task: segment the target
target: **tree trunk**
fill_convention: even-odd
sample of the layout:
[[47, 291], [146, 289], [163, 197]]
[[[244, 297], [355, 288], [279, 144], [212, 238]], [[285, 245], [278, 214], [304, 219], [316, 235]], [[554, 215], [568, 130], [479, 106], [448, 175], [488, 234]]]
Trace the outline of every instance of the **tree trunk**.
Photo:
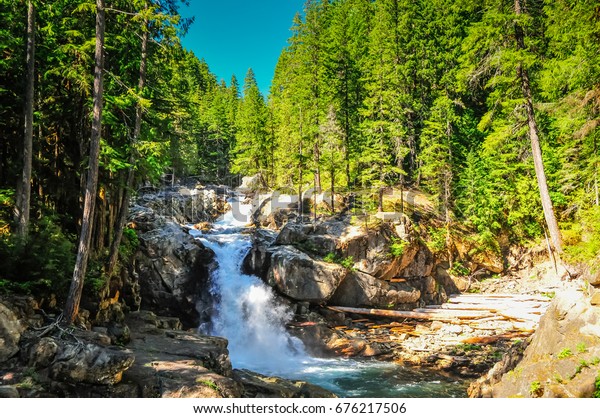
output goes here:
[[319, 141], [317, 136], [317, 140], [314, 145], [314, 151], [315, 173], [315, 193], [320, 194], [322, 190], [321, 180], [320, 167], [320, 156]]
[[88, 261], [93, 225], [98, 180], [100, 144], [102, 123], [103, 95], [103, 76], [104, 58], [103, 54], [105, 23], [105, 0], [96, 0], [97, 11], [96, 16], [96, 29], [95, 62], [93, 94], [93, 116], [90, 143], [89, 160], [82, 223], [77, 257], [72, 280], [63, 315], [63, 321], [68, 324], [72, 324], [78, 313]]
[[[106, 274], [110, 277], [116, 265], [118, 258], [118, 253], [123, 234], [124, 229], [129, 211], [129, 203], [131, 196], [131, 191], [134, 185], [135, 171], [134, 167], [136, 156], [136, 151], [135, 146], [140, 136], [141, 130], [143, 110], [139, 100], [136, 106], [136, 114], [133, 137], [132, 136], [128, 170], [125, 188], [121, 203], [114, 236], [109, 254], [109, 258], [106, 270]], [[147, 56], [147, 49], [149, 36], [148, 19], [146, 18], [143, 23], [143, 30], [141, 48], [141, 56], [139, 72], [138, 89], [138, 94], [142, 96], [146, 80]], [[147, 2], [143, 7], [147, 10]]]
[[[332, 162], [331, 172], [331, 204], [332, 214], [335, 214], [335, 168]], [[333, 155], [332, 157], [332, 161], [333, 161]]]
[[[558, 254], [562, 254], [562, 242], [560, 233], [554, 211], [553, 205], [549, 194], [539, 139], [539, 133], [535, 117], [530, 84], [527, 70], [521, 63], [517, 67], [517, 75], [521, 82], [521, 88], [525, 100], [525, 104], [528, 120], [529, 133], [531, 144], [535, 170], [545, 219], [554, 249]], [[525, 49], [524, 38], [524, 32], [517, 22], [515, 29], [517, 45], [517, 49]], [[515, 11], [516, 15], [522, 14], [523, 10], [521, 0], [515, 0]]]
[[302, 109], [300, 106], [299, 113], [300, 122], [299, 129], [300, 136], [299, 145], [299, 158], [298, 173], [299, 177], [298, 192], [298, 219], [302, 224], [303, 206], [302, 194], [303, 180], [303, 128], [302, 113]]
[[25, 98], [24, 119], [23, 167], [22, 175], [17, 188], [16, 212], [15, 214], [17, 226], [17, 235], [24, 239], [27, 237], [29, 225], [30, 213], [33, 140], [33, 115], [34, 93], [35, 63], [35, 10], [32, 0], [28, 1], [27, 28], [27, 51], [26, 55], [27, 69]]

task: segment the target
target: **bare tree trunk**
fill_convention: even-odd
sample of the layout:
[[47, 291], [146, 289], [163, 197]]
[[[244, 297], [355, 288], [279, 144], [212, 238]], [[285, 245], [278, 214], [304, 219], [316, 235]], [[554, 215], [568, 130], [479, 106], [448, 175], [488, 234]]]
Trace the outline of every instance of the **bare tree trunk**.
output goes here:
[[15, 215], [17, 227], [17, 235], [25, 240], [28, 234], [30, 215], [31, 187], [33, 144], [33, 116], [34, 94], [35, 62], [35, 9], [32, 0], [28, 1], [27, 26], [27, 51], [26, 55], [27, 69], [25, 98], [24, 121], [23, 167], [22, 174], [17, 189], [16, 211]]
[[[134, 164], [135, 164], [136, 153], [135, 146], [140, 136], [141, 130], [143, 109], [139, 100], [136, 106], [136, 114], [133, 137], [132, 135], [131, 145], [126, 183], [119, 211], [114, 238], [110, 250], [108, 263], [106, 269], [106, 274], [110, 277], [116, 265], [118, 258], [118, 253], [123, 234], [124, 229], [129, 211], [129, 203], [134, 182], [135, 174]], [[141, 56], [139, 72], [138, 89], [138, 94], [142, 96], [146, 81], [147, 55], [147, 49], [149, 36], [148, 19], [146, 18], [143, 23], [143, 30], [141, 48]], [[147, 10], [147, 2], [143, 7]]]
[[[335, 214], [335, 168], [333, 163], [332, 162], [331, 170], [331, 202], [332, 214]], [[332, 157], [332, 161], [333, 161], [333, 155]]]
[[317, 136], [317, 140], [314, 145], [314, 160], [316, 168], [315, 169], [315, 177], [314, 181], [315, 185], [315, 193], [320, 194], [322, 190], [321, 180], [320, 161], [320, 156], [319, 141]]
[[595, 205], [598, 206], [600, 205], [600, 194], [598, 180], [598, 176], [599, 166], [597, 158], [598, 154], [598, 151], [597, 142], [594, 136], [593, 138], [594, 157], [594, 185], [595, 201]]
[[103, 95], [103, 79], [104, 57], [103, 53], [105, 24], [105, 0], [96, 0], [97, 11], [96, 16], [96, 31], [95, 62], [93, 96], [93, 115], [90, 144], [88, 173], [85, 191], [85, 196], [81, 230], [77, 258], [69, 293], [63, 315], [63, 321], [68, 324], [72, 324], [78, 313], [82, 293], [89, 255], [93, 224], [98, 181], [100, 144], [102, 123]]
[[299, 164], [298, 169], [299, 173], [298, 196], [298, 219], [302, 224], [303, 206], [302, 194], [303, 180], [303, 131], [302, 110], [301, 106], [299, 110], [300, 121], [299, 130], [300, 134], [299, 149]]
[[[520, 64], [517, 67], [517, 74], [521, 82], [522, 91], [525, 101], [526, 110], [528, 119], [529, 133], [531, 144], [535, 170], [545, 219], [553, 246], [558, 255], [562, 253], [562, 242], [560, 233], [554, 211], [553, 205], [549, 194], [539, 139], [539, 133], [535, 117], [530, 84], [527, 69]], [[523, 29], [517, 23], [515, 27], [517, 46], [518, 49], [525, 49]], [[515, 0], [515, 12], [518, 16], [523, 13], [522, 0]]]

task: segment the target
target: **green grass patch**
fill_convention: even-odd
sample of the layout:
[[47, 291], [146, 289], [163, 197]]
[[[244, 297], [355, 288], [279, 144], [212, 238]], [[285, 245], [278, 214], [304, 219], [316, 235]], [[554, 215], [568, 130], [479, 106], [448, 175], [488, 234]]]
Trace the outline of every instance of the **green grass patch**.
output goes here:
[[389, 252], [391, 256], [397, 258], [402, 257], [406, 248], [406, 247], [409, 243], [408, 242], [396, 237], [392, 237], [391, 240], [392, 241], [389, 248]]
[[565, 359], [570, 357], [573, 356], [571, 349], [567, 348], [565, 348], [558, 353], [558, 359]]
[[331, 252], [322, 258], [324, 262], [338, 264], [351, 271], [354, 271], [354, 260], [352, 256], [345, 257], [341, 257]]
[[543, 393], [543, 388], [540, 381], [532, 381], [530, 385], [530, 395], [533, 397], [541, 397]]

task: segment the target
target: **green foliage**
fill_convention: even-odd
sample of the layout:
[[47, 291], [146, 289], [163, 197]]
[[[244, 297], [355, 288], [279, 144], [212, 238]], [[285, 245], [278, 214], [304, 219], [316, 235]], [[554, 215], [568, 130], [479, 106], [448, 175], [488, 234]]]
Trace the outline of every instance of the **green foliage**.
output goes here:
[[434, 253], [440, 253], [446, 249], [446, 235], [447, 231], [445, 227], [438, 228], [434, 227], [428, 227], [428, 235], [429, 237], [426, 243], [428, 248]]
[[341, 257], [334, 253], [330, 252], [323, 259], [324, 262], [338, 264], [342, 266], [348, 270], [353, 271], [354, 269], [354, 261], [352, 256], [345, 257]]
[[543, 388], [540, 381], [532, 381], [530, 385], [530, 395], [533, 397], [540, 397], [543, 393]]
[[587, 348], [585, 343], [581, 342], [577, 344], [576, 348], [578, 353], [582, 354], [583, 353], [587, 352]]
[[550, 299], [554, 299], [556, 295], [556, 292], [552, 291], [548, 292], [542, 292], [541, 294], [546, 297]]
[[219, 392], [219, 388], [217, 384], [214, 381], [210, 380], [199, 380], [196, 382], [207, 387], [215, 391]]
[[481, 351], [482, 349], [481, 345], [466, 343], [461, 343], [463, 344], [458, 344], [455, 348], [455, 350], [460, 351], [468, 352], [473, 351]]
[[139, 240], [137, 234], [135, 230], [131, 228], [124, 228], [123, 235], [119, 251], [120, 254], [123, 259], [128, 260], [134, 254], [137, 249], [139, 245]]
[[330, 251], [322, 260], [328, 263], [336, 263], [338, 259], [338, 258], [335, 253], [331, 252]]
[[570, 348], [565, 348], [559, 352], [557, 356], [560, 359], [565, 359], [571, 357], [573, 354]]
[[595, 384], [595, 390], [593, 394], [593, 397], [596, 398], [600, 398], [600, 374], [596, 377]]
[[104, 266], [100, 261], [96, 260], [91, 260], [88, 266], [85, 278], [84, 279], [84, 293], [88, 295], [98, 296], [105, 288], [109, 281], [107, 276], [104, 273]]
[[60, 297], [66, 293], [73, 270], [75, 258], [75, 251], [74, 238], [66, 235], [53, 218], [45, 217], [33, 224], [27, 241], [22, 241], [13, 236], [6, 236], [0, 237], [0, 289], [22, 293], [47, 295], [53, 293]]
[[582, 359], [583, 360], [580, 360], [579, 364], [576, 369], [574, 375], [570, 377], [572, 379], [584, 369], [589, 367], [590, 366], [588, 362], [587, 361]]
[[572, 223], [566, 231], [565, 238], [565, 242], [566, 246], [565, 251], [569, 260], [573, 262], [579, 262], [592, 260], [600, 254], [600, 206], [594, 206], [580, 212], [577, 222]]
[[461, 263], [457, 261], [455, 262], [454, 262], [452, 267], [449, 271], [449, 273], [455, 276], [467, 276], [470, 274], [470, 270], [461, 264]]
[[389, 247], [389, 252], [391, 256], [397, 258], [402, 257], [403, 254], [405, 249], [408, 244], [408, 242], [396, 237], [392, 236], [391, 239], [391, 243]]
[[346, 268], [348, 270], [354, 270], [354, 261], [352, 256], [348, 256], [339, 260], [339, 264]]

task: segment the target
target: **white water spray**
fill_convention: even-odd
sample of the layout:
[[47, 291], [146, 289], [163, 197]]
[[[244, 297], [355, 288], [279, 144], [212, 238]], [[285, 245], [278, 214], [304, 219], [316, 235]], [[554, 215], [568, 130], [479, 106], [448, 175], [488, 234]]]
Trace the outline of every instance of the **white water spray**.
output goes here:
[[222, 336], [229, 340], [229, 351], [234, 368], [248, 368], [262, 373], [273, 374], [288, 374], [298, 370], [299, 363], [303, 363], [308, 359], [301, 341], [288, 333], [284, 325], [292, 319], [292, 314], [285, 305], [278, 303], [272, 289], [255, 276], [241, 274], [241, 264], [251, 245], [250, 237], [242, 233], [243, 227], [248, 224], [252, 205], [240, 203], [239, 199], [235, 198], [229, 201], [233, 208], [214, 224], [213, 232], [204, 236], [193, 232], [204, 244], [215, 252], [218, 268], [212, 275], [211, 292], [214, 298], [214, 312], [208, 332], [212, 334]]

